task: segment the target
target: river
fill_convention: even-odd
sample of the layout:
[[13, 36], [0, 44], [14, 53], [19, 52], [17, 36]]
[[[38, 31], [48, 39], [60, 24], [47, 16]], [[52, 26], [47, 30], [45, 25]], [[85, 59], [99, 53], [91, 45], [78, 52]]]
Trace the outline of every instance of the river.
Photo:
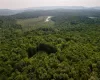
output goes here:
[[45, 22], [49, 22], [52, 16], [48, 16], [45, 21]]

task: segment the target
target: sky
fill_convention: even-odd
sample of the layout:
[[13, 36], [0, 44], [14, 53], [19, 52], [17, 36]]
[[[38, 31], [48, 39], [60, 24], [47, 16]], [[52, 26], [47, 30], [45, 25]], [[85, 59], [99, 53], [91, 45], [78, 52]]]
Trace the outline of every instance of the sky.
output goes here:
[[0, 0], [0, 9], [18, 9], [27, 8], [34, 7], [49, 6], [84, 6], [89, 7], [100, 6], [100, 0]]

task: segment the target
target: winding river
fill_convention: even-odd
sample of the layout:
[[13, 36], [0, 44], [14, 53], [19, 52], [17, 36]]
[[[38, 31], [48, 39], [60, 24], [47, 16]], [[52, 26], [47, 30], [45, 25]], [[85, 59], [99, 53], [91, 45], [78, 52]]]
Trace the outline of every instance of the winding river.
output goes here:
[[49, 22], [52, 16], [48, 16], [45, 21], [45, 22]]

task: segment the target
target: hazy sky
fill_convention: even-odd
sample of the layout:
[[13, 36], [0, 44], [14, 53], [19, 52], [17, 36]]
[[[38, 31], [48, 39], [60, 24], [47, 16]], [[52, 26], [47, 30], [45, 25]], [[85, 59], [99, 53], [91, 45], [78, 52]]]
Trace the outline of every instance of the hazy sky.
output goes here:
[[100, 0], [0, 0], [0, 8], [14, 9], [26, 8], [30, 7], [34, 7], [47, 6], [85, 6], [89, 7], [94, 6], [100, 6]]

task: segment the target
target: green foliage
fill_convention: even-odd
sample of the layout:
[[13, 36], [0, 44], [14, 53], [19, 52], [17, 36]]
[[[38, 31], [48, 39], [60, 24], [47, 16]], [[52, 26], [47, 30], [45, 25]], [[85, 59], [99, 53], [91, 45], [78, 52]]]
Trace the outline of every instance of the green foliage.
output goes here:
[[[54, 24], [52, 24], [52, 21], [47, 23], [43, 22], [42, 20], [39, 24], [37, 23], [40, 27], [32, 26], [36, 28], [33, 28], [26, 26], [28, 28], [24, 29], [24, 27], [21, 22], [20, 26], [14, 17], [15, 16], [0, 17], [0, 80], [99, 80], [100, 78], [100, 27], [100, 18], [94, 19], [89, 19], [88, 16], [93, 16], [94, 12], [87, 12], [83, 16], [83, 12], [79, 12], [80, 16], [75, 16], [77, 15], [75, 11], [68, 17], [69, 16], [65, 14], [67, 12], [63, 12], [59, 13], [52, 18]], [[33, 19], [26, 19], [30, 17], [32, 18], [32, 15], [30, 16], [26, 16], [25, 18], [26, 13], [21, 17], [26, 20], [23, 20], [26, 24], [31, 23], [30, 25], [33, 25], [32, 20], [35, 20]], [[96, 14], [99, 12], [95, 12], [95, 16], [100, 16]], [[33, 17], [35, 16], [36, 18], [36, 13]], [[51, 13], [54, 14], [54, 12]], [[26, 29], [30, 28], [29, 29], [29, 30]], [[38, 15], [40, 14], [39, 12]], [[49, 26], [46, 25], [48, 24]]]

